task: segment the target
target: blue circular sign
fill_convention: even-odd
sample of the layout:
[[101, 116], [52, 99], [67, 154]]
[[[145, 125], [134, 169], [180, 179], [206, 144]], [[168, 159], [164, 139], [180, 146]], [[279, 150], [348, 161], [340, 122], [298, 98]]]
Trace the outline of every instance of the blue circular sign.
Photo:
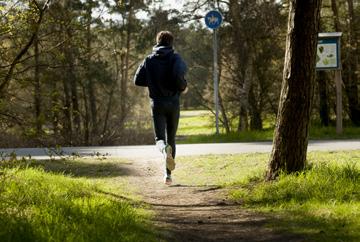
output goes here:
[[220, 12], [216, 10], [211, 10], [213, 11], [210, 11], [206, 14], [205, 19], [206, 26], [211, 29], [215, 29], [219, 27], [221, 25], [222, 21], [222, 16]]

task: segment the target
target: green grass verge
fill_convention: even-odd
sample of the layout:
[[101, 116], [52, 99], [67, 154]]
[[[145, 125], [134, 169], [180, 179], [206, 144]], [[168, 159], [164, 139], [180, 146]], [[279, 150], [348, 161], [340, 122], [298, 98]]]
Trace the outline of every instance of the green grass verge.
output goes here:
[[[274, 129], [275, 117], [271, 116], [264, 118], [263, 125], [263, 130], [259, 131], [251, 131], [233, 132], [226, 134], [224, 129], [220, 126], [220, 134], [215, 136], [215, 123], [214, 116], [211, 112], [204, 110], [196, 110], [188, 111], [186, 110], [181, 112], [179, 124], [179, 128], [177, 133], [178, 143], [204, 143], [237, 142], [266, 141], [272, 141]], [[340, 136], [336, 132], [336, 128], [332, 126], [328, 127], [322, 127], [315, 123], [310, 128], [310, 139], [349, 139], [360, 138], [360, 127], [351, 127], [350, 125], [344, 126], [343, 132]], [[236, 124], [234, 124], [232, 128], [236, 131]]]
[[277, 182], [264, 182], [263, 177], [269, 155], [261, 154], [252, 154], [188, 157], [178, 157], [178, 167], [174, 174], [176, 178], [185, 184], [194, 185], [214, 185], [223, 186], [231, 190], [230, 197], [239, 202], [246, 208], [260, 212], [268, 218], [268, 226], [278, 231], [287, 231], [303, 236], [306, 241], [359, 241], [360, 232], [360, 151], [349, 151], [345, 152], [311, 152], [308, 156], [309, 163], [308, 169], [301, 173], [290, 175], [282, 174]]
[[[43, 165], [36, 163], [18, 164], [0, 163], [0, 241], [108, 241], [156, 241], [154, 232], [149, 222], [150, 213], [132, 199], [127, 199], [124, 195], [127, 187], [111, 186], [109, 179], [106, 175], [110, 166], [114, 168], [115, 161], [103, 164], [86, 172], [84, 167], [89, 166], [93, 162], [78, 160], [52, 161], [42, 162]], [[45, 167], [45, 163], [51, 164]]]

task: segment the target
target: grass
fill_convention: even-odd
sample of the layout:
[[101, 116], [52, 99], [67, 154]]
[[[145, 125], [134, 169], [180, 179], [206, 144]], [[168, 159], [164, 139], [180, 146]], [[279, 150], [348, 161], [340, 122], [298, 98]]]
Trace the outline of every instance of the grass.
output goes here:
[[116, 160], [103, 162], [97, 161], [100, 165], [96, 166], [95, 162], [81, 159], [70, 160], [33, 162], [0, 162], [0, 241], [128, 241], [156, 241], [154, 230], [149, 223], [150, 213], [132, 198], [128, 198], [129, 192], [125, 192], [127, 189], [125, 181], [115, 185], [111, 185], [109, 171], [116, 168], [115, 173], [121, 177], [120, 167], [115, 166]]
[[[275, 117], [271, 116], [265, 117], [263, 121], [263, 130], [259, 131], [251, 131], [233, 132], [226, 134], [224, 129], [220, 126], [220, 135], [215, 135], [215, 122], [213, 114], [209, 111], [203, 110], [194, 110], [188, 111], [186, 110], [181, 112], [178, 133], [178, 143], [204, 143], [237, 142], [266, 141], [272, 141], [274, 129]], [[336, 127], [331, 126], [329, 127], [322, 127], [315, 122], [314, 122], [310, 129], [310, 139], [347, 139], [360, 138], [360, 127], [351, 127], [350, 125], [344, 126], [342, 135], [336, 134]], [[233, 125], [233, 130], [236, 130], [236, 124]]]
[[278, 180], [273, 182], [264, 182], [263, 177], [268, 157], [264, 154], [248, 154], [215, 156], [185, 157], [178, 158], [178, 168], [175, 172], [175, 176], [185, 184], [194, 185], [216, 185], [225, 187], [231, 190], [230, 197], [242, 204], [245, 208], [257, 211], [267, 217], [267, 225], [275, 230], [291, 232], [300, 236], [306, 241], [359, 241], [360, 231], [360, 151], [348, 151], [346, 152], [309, 152], [308, 157], [308, 168], [303, 172], [296, 174], [288, 175], [282, 174]]

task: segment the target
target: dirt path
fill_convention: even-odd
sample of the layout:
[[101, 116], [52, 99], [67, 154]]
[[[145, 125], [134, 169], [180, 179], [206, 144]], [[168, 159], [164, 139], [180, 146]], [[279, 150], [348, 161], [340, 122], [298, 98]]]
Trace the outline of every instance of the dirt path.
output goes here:
[[217, 187], [195, 186], [190, 186], [182, 185], [180, 180], [178, 180], [174, 177], [173, 185], [167, 186], [162, 183], [162, 165], [159, 159], [137, 160], [133, 162], [132, 166], [136, 171], [137, 176], [130, 176], [130, 182], [138, 188], [145, 202], [151, 205], [156, 214], [154, 222], [159, 229], [161, 236], [160, 241], [164, 240], [169, 242], [182, 241], [195, 241], [199, 242], [206, 241], [303, 241], [303, 239], [290, 235], [276, 233], [265, 227], [266, 218], [260, 215], [244, 210], [239, 204], [235, 204], [226, 198], [226, 191]]

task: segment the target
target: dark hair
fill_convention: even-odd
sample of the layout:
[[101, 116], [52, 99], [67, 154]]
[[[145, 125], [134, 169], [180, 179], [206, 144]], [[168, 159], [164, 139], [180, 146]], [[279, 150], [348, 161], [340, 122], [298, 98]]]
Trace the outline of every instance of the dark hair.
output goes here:
[[167, 31], [161, 31], [157, 34], [156, 39], [157, 45], [162, 46], [172, 46], [173, 44], [173, 40], [174, 38], [171, 32]]

